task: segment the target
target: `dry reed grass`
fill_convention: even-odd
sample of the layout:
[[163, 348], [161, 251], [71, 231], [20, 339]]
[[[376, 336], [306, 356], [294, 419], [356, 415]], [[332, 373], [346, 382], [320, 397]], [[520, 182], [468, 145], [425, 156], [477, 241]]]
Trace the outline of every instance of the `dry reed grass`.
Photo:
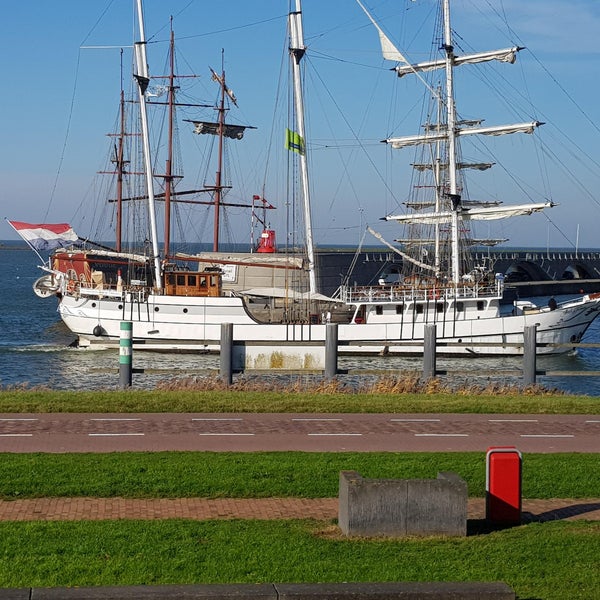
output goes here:
[[539, 385], [523, 386], [492, 381], [486, 381], [482, 383], [458, 383], [435, 378], [425, 380], [416, 372], [408, 372], [398, 375], [372, 377], [365, 381], [346, 380], [342, 378], [326, 379], [317, 377], [297, 376], [290, 376], [283, 382], [282, 378], [238, 377], [230, 386], [218, 376], [197, 376], [167, 379], [157, 384], [157, 389], [163, 391], [219, 391], [299, 393], [307, 393], [319, 395], [354, 394], [396, 395], [401, 394], [454, 394], [466, 396], [480, 395], [563, 396], [565, 392], [555, 389], [549, 389]]

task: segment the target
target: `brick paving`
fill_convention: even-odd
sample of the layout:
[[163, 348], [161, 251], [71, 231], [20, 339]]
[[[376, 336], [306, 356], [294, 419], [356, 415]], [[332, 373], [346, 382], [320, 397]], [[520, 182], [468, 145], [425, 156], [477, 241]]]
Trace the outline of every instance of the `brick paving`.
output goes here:
[[[233, 499], [227, 498], [215, 499], [195, 498], [173, 499], [82, 498], [49, 498], [0, 501], [0, 521], [56, 521], [134, 519], [151, 520], [176, 518], [199, 520], [224, 519], [297, 519], [310, 518], [320, 520], [332, 520], [338, 517], [338, 498], [310, 499], [283, 498], [249, 499]], [[571, 499], [529, 500], [525, 499], [522, 506], [523, 522], [579, 519], [600, 520], [600, 499]], [[468, 518], [475, 520], [485, 518], [485, 501], [481, 498], [470, 498], [468, 502]]]

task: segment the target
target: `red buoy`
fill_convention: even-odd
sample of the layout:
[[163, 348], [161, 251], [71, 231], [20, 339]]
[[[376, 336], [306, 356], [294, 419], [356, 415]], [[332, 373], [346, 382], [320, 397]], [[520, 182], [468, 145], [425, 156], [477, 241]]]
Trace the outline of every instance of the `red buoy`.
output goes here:
[[270, 229], [265, 229], [261, 234], [258, 247], [257, 249], [257, 253], [272, 253], [276, 252], [275, 231]]

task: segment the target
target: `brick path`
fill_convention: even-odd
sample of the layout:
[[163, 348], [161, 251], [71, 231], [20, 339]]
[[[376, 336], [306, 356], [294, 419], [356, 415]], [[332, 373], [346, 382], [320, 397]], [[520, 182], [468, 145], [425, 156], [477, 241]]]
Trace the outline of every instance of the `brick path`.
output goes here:
[[[280, 498], [254, 499], [211, 499], [197, 498], [175, 499], [84, 498], [52, 498], [0, 501], [0, 521], [53, 521], [62, 520], [161, 519], [178, 518], [199, 520], [218, 519], [286, 519], [309, 518], [321, 520], [331, 520], [337, 518], [338, 498], [312, 499]], [[578, 519], [600, 520], [600, 499], [548, 500], [523, 500], [523, 522]], [[485, 501], [481, 498], [468, 499], [468, 519], [481, 519], [485, 518]]]

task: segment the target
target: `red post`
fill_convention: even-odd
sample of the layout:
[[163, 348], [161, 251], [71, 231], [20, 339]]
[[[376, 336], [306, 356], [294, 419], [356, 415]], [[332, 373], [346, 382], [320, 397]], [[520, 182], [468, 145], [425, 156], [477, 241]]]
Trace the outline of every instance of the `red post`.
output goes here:
[[520, 524], [521, 520], [522, 496], [522, 455], [515, 447], [489, 447], [486, 456], [486, 519], [491, 523], [509, 525]]

